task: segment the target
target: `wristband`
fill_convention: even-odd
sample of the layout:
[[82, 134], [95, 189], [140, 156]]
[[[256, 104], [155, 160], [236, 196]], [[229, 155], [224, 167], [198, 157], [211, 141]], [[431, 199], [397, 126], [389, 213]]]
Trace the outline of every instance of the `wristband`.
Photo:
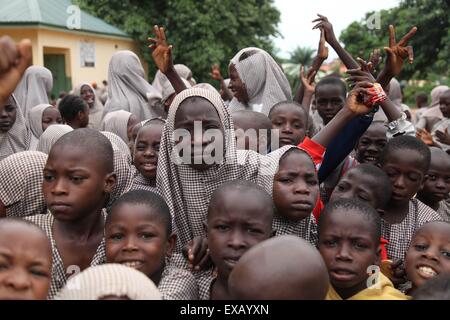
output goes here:
[[375, 104], [379, 104], [383, 102], [387, 99], [387, 96], [381, 85], [378, 83], [374, 83], [372, 87], [368, 89], [368, 91], [370, 96], [368, 102], [369, 106], [371, 107], [375, 105]]

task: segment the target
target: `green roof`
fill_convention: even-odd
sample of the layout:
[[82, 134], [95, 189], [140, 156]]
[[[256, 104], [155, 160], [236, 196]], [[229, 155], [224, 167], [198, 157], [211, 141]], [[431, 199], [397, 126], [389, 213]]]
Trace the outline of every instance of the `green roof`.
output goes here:
[[80, 29], [68, 29], [67, 22], [72, 15], [73, 11], [67, 12], [69, 7], [73, 4], [71, 0], [0, 0], [0, 26], [11, 25], [15, 25], [22, 26], [27, 25], [52, 27], [69, 31], [80, 32], [84, 32], [121, 37], [130, 38], [125, 32], [81, 10], [80, 19]]

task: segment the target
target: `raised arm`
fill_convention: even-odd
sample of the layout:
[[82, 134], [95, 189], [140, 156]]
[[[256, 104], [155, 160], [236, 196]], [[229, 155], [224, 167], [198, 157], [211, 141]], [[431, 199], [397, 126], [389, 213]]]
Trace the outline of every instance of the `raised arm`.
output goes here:
[[226, 85], [223, 77], [221, 74], [219, 65], [213, 65], [211, 69], [211, 73], [210, 76], [214, 79], [219, 81], [220, 83], [221, 88], [224, 93], [226, 100], [232, 100], [233, 96], [233, 95]]
[[[319, 29], [321, 31], [317, 54], [314, 59], [311, 67], [308, 71], [306, 78], [311, 79], [311, 82], [313, 82], [316, 75], [324, 61], [328, 58], [328, 47], [326, 46], [326, 42], [324, 33], [323, 29]], [[303, 80], [302, 80], [298, 88], [293, 100], [303, 105], [303, 101], [305, 92], [305, 88]], [[300, 78], [304, 77], [304, 73], [303, 70], [300, 70]]]
[[15, 89], [22, 77], [26, 69], [31, 65], [32, 57], [32, 50], [31, 41], [27, 39], [22, 40], [17, 46], [9, 36], [4, 36], [0, 38], [0, 106], [3, 106]]
[[399, 74], [403, 66], [405, 58], [411, 65], [414, 59], [413, 50], [412, 46], [405, 46], [409, 40], [417, 32], [417, 27], [413, 27], [398, 43], [396, 43], [395, 34], [395, 29], [393, 25], [389, 25], [389, 47], [385, 47], [384, 49], [387, 54], [386, 62], [383, 69], [380, 73], [377, 78], [377, 82], [381, 84], [383, 88], [387, 89], [386, 88], [389, 83], [390, 83], [391, 79]]
[[182, 91], [186, 89], [186, 86], [180, 77], [175, 70], [172, 58], [172, 45], [168, 45], [166, 40], [165, 31], [163, 27], [158, 27], [156, 24], [154, 27], [155, 38], [147, 38], [150, 43], [149, 47], [152, 51], [152, 57], [155, 63], [158, 68], [168, 79], [174, 88], [176, 93], [180, 93]]
[[312, 29], [316, 29], [318, 28], [324, 30], [324, 35], [326, 40], [334, 50], [335, 50], [339, 57], [347, 68], [348, 69], [354, 69], [358, 68], [358, 64], [348, 52], [341, 46], [334, 33], [332, 24], [329, 22], [328, 18], [322, 15], [318, 14], [319, 18], [312, 21], [318, 23]]

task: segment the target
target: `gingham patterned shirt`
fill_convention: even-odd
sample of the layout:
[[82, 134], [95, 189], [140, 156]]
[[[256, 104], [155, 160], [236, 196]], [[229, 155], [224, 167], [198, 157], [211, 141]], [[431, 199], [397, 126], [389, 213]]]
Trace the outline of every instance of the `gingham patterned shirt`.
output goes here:
[[389, 242], [386, 246], [387, 250], [388, 258], [392, 260], [403, 259], [408, 249], [413, 236], [418, 229], [424, 224], [431, 221], [440, 221], [442, 219], [438, 213], [417, 199], [415, 197], [409, 201], [409, 211], [403, 222], [396, 224], [388, 224], [385, 220], [381, 219], [382, 233], [382, 237]]
[[198, 288], [196, 280], [194, 276], [191, 272], [175, 267], [171, 265], [167, 265], [165, 267], [159, 283], [158, 288], [162, 295], [163, 300], [198, 300], [199, 294]]
[[450, 203], [445, 200], [443, 200], [439, 202], [439, 207], [437, 211], [437, 212], [441, 217], [444, 221], [450, 221]]
[[[54, 221], [54, 217], [49, 211], [47, 214], [37, 215], [26, 217], [26, 220], [33, 222], [45, 232], [51, 243], [52, 249], [52, 256], [53, 260], [52, 267], [52, 273], [50, 287], [47, 299], [52, 300], [65, 285], [70, 276], [79, 272], [80, 270], [65, 270], [64, 263], [58, 250], [56, 242], [53, 236], [53, 232], [52, 228]], [[105, 254], [105, 239], [104, 236], [91, 261], [91, 266], [99, 265], [106, 261]], [[103, 211], [104, 218], [106, 219], [106, 212]]]

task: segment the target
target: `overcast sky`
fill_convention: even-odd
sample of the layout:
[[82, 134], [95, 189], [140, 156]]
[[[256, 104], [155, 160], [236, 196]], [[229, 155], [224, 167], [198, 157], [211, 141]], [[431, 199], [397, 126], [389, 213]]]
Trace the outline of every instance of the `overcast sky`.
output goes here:
[[[377, 0], [373, 1], [363, 0], [347, 0], [343, 1], [333, 0], [274, 0], [275, 5], [281, 13], [281, 20], [279, 26], [279, 30], [282, 36], [275, 39], [275, 43], [279, 50], [280, 56], [287, 58], [292, 50], [298, 46], [304, 46], [313, 48], [317, 48], [318, 41], [320, 32], [317, 30], [312, 30], [313, 25], [312, 21], [317, 17], [317, 13], [327, 16], [333, 24], [334, 31], [338, 37], [343, 29], [345, 29], [351, 22], [360, 20], [364, 17], [366, 12], [375, 10], [388, 9], [397, 6], [400, 0]], [[329, 60], [336, 57], [333, 50], [330, 50]]]

